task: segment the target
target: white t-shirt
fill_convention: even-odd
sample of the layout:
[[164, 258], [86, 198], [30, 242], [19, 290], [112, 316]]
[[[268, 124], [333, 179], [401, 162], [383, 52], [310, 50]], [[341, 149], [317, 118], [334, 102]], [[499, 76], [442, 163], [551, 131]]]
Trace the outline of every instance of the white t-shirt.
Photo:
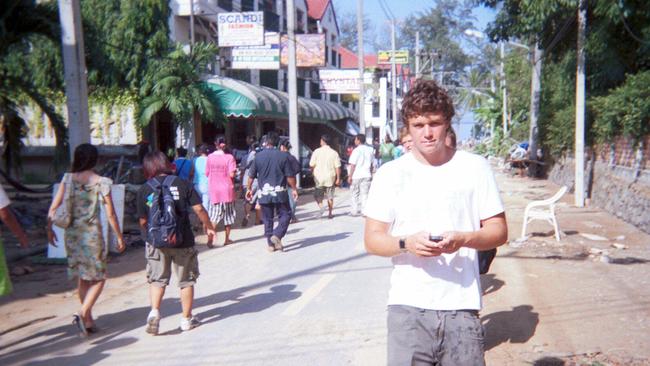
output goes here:
[[[434, 235], [439, 235], [446, 231], [475, 231], [480, 229], [480, 220], [489, 218], [504, 211], [493, 174], [486, 160], [480, 156], [457, 150], [450, 161], [440, 166], [432, 166], [419, 162], [412, 153], [383, 165], [374, 176], [364, 211], [365, 216], [382, 222], [391, 223], [391, 235], [401, 237], [424, 231]], [[401, 254], [392, 258], [394, 268], [392, 274], [388, 305], [407, 305], [425, 309], [440, 310], [481, 309], [481, 293], [476, 250], [464, 247], [454, 253], [425, 258], [408, 253]]]
[[355, 168], [351, 179], [372, 178], [372, 166], [374, 158], [374, 149], [370, 146], [363, 144], [359, 144], [353, 151], [349, 159], [349, 163], [355, 165]]
[[6, 193], [3, 187], [0, 184], [0, 209], [4, 208], [10, 205], [11, 202]]

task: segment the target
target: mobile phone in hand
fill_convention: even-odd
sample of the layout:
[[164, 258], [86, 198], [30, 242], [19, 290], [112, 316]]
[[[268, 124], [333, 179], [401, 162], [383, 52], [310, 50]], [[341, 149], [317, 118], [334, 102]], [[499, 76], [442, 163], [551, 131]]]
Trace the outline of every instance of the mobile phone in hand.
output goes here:
[[443, 237], [441, 236], [433, 235], [429, 235], [429, 240], [435, 242], [439, 242], [443, 240]]

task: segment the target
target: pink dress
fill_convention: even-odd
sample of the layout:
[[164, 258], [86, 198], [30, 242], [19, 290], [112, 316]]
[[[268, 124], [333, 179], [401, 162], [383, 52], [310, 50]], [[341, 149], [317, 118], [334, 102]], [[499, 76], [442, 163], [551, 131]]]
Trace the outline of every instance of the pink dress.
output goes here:
[[206, 167], [206, 175], [208, 178], [208, 189], [210, 201], [211, 204], [233, 202], [235, 198], [233, 180], [230, 175], [236, 170], [236, 162], [234, 158], [231, 154], [225, 154], [221, 151], [216, 151], [208, 156]]

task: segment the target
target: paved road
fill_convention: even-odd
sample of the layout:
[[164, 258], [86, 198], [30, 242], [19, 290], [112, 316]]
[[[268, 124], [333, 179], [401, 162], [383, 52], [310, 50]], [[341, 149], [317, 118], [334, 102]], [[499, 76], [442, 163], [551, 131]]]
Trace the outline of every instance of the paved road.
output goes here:
[[[203, 319], [203, 326], [182, 334], [178, 329], [180, 307], [177, 288], [170, 287], [162, 309], [161, 335], [153, 337], [144, 333], [144, 321], [149, 309], [144, 275], [138, 261], [135, 272], [114, 272], [95, 310], [102, 333], [81, 341], [71, 324], [69, 316], [78, 306], [71, 292], [49, 296], [20, 299], [3, 306], [0, 318], [7, 324], [23, 324], [22, 328], [0, 334], [0, 364], [5, 365], [314, 365], [381, 365], [385, 363], [385, 307], [391, 266], [388, 259], [366, 255], [362, 243], [363, 218], [346, 216], [348, 191], [339, 189], [334, 219], [312, 219], [317, 207], [310, 197], [302, 197], [298, 213], [302, 221], [289, 227], [285, 253], [267, 253], [260, 226], [233, 231], [237, 244], [207, 251], [203, 245], [200, 257], [201, 275], [196, 291], [195, 314]], [[529, 228], [536, 235], [521, 247], [502, 247], [489, 274], [481, 278], [485, 293], [482, 317], [486, 333], [486, 359], [489, 365], [511, 365], [532, 364], [545, 358], [558, 364], [570, 358], [589, 365], [596, 355], [616, 356], [619, 364], [650, 365], [650, 276], [650, 236], [608, 214], [593, 208], [579, 209], [571, 207], [572, 197], [565, 196], [558, 208], [558, 216], [563, 233], [562, 243], [556, 243], [548, 224], [538, 221]], [[523, 207], [531, 200], [550, 196], [558, 188], [547, 181], [532, 181], [498, 174], [497, 178], [506, 207], [511, 239], [518, 237]], [[609, 250], [613, 263], [605, 263], [584, 253], [593, 247]], [[609, 238], [605, 241], [592, 241], [583, 237], [584, 232]], [[615, 251], [609, 245], [622, 239], [628, 249]], [[26, 326], [23, 314], [31, 314], [38, 322]], [[51, 273], [52, 281], [61, 281], [63, 273]], [[122, 263], [110, 263], [118, 271]], [[20, 312], [20, 305], [30, 308]]]
[[334, 219], [313, 219], [317, 206], [306, 196], [298, 212], [300, 222], [291, 225], [285, 241], [286, 252], [267, 253], [260, 226], [233, 231], [233, 238], [238, 242], [231, 246], [202, 252], [200, 256], [200, 276], [195, 295], [195, 312], [203, 321], [202, 326], [183, 334], [178, 330], [180, 305], [176, 288], [170, 286], [162, 308], [161, 336], [153, 337], [145, 334], [143, 326], [148, 310], [146, 287], [142, 272], [114, 280], [125, 290], [111, 298], [102, 297], [96, 307], [101, 333], [85, 341], [76, 336], [66, 317], [43, 323], [39, 328], [31, 327], [11, 333], [11, 338], [0, 341], [0, 364], [51, 365], [103, 364], [120, 365], [153, 365], [206, 364], [251, 365], [364, 365], [382, 364], [385, 357], [385, 304], [390, 266], [390, 260], [369, 256], [364, 252], [362, 241], [363, 218], [346, 216], [348, 191], [340, 190]]

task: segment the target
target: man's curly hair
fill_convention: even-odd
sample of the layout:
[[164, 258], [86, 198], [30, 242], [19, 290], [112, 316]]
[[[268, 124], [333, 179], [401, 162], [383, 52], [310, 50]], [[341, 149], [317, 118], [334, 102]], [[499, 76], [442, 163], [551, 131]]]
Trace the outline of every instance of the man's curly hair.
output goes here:
[[405, 125], [408, 126], [408, 119], [423, 115], [427, 113], [441, 113], [449, 122], [454, 117], [455, 111], [452, 100], [444, 89], [438, 86], [435, 81], [418, 79], [415, 84], [406, 94], [402, 104], [401, 115]]

